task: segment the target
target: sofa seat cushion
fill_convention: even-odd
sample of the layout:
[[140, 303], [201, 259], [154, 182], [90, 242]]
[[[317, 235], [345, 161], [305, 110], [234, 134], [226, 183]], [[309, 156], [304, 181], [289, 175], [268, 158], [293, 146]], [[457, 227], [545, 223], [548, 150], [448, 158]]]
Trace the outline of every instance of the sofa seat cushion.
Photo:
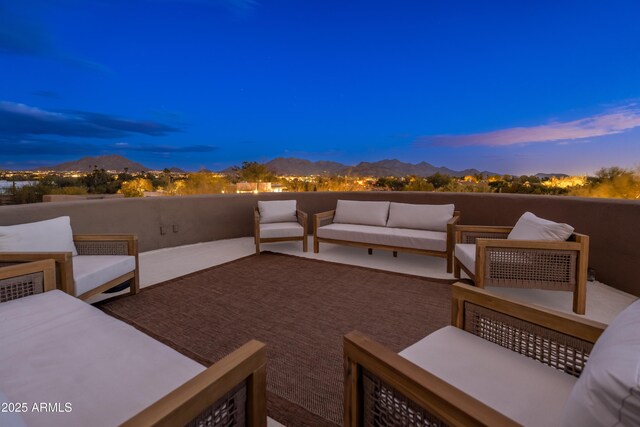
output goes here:
[[296, 200], [280, 200], [276, 201], [258, 201], [258, 208], [260, 215], [260, 223], [293, 222], [297, 220], [296, 209], [297, 204]]
[[320, 238], [349, 241], [379, 245], [386, 245], [395, 247], [426, 250], [438, 251], [442, 252], [446, 251], [447, 234], [443, 232], [424, 230], [417, 230], [349, 224], [338, 224], [334, 223], [329, 225], [318, 228], [317, 233]]
[[338, 200], [333, 221], [334, 223], [353, 224], [377, 226], [385, 226], [388, 218], [390, 202], [384, 201], [366, 201]]
[[99, 286], [135, 270], [135, 257], [126, 255], [80, 255], [73, 258], [73, 272], [75, 287], [75, 295], [79, 296]]
[[453, 218], [454, 208], [454, 204], [440, 205], [418, 204], [397, 203], [390, 202], [389, 216], [386, 227], [403, 228], [418, 229], [438, 231], [447, 231], [447, 223]]
[[577, 382], [566, 405], [563, 426], [640, 426], [640, 327], [640, 299], [622, 311], [609, 325], [595, 343], [584, 370]]
[[459, 243], [455, 245], [455, 256], [458, 261], [471, 272], [475, 274], [476, 244], [471, 244]]
[[54, 290], [0, 304], [0, 361], [0, 388], [11, 402], [61, 402], [62, 406], [68, 401], [73, 406], [70, 413], [41, 413], [28, 411], [22, 414], [28, 426], [117, 426], [125, 421], [205, 369], [204, 367], [129, 325], [103, 313], [98, 309], [58, 290]]
[[71, 252], [73, 256], [77, 255], [77, 251], [73, 239], [73, 235], [70, 223], [70, 217], [65, 216], [47, 220], [9, 226], [0, 226], [0, 252]]
[[260, 238], [267, 238], [290, 237], [302, 237], [304, 233], [303, 226], [296, 222], [282, 222], [278, 223], [269, 223], [260, 225]]
[[523, 425], [548, 426], [557, 425], [562, 417], [563, 407], [576, 380], [574, 377], [452, 326], [448, 326], [437, 331], [402, 351], [400, 355], [464, 392]]

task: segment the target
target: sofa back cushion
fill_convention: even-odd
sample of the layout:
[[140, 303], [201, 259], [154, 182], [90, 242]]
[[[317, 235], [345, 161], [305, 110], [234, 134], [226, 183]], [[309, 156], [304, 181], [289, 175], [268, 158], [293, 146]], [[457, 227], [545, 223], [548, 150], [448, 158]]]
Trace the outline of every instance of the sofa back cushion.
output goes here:
[[296, 209], [296, 200], [283, 200], [281, 201], [258, 201], [258, 207], [260, 214], [260, 223], [266, 223], [291, 222], [297, 222]]
[[540, 218], [530, 212], [525, 212], [520, 218], [508, 236], [509, 240], [529, 240], [552, 241], [565, 241], [570, 237], [574, 230], [572, 226], [562, 223], [558, 223]]
[[338, 200], [335, 214], [333, 222], [338, 223], [354, 224], [378, 226], [385, 226], [386, 224], [389, 212], [389, 202], [384, 201], [380, 202], [376, 201], [364, 201]]
[[389, 218], [386, 225], [389, 227], [415, 229], [438, 231], [447, 231], [447, 223], [453, 217], [454, 209], [454, 204], [441, 205], [415, 204], [398, 203], [392, 202], [390, 204]]
[[0, 252], [71, 252], [75, 256], [77, 252], [73, 239], [73, 234], [71, 229], [69, 216], [64, 216], [53, 219], [30, 223], [8, 226], [0, 226]]
[[563, 426], [640, 426], [640, 327], [640, 299], [621, 312], [606, 329], [597, 341], [582, 372], [565, 405], [563, 420]]

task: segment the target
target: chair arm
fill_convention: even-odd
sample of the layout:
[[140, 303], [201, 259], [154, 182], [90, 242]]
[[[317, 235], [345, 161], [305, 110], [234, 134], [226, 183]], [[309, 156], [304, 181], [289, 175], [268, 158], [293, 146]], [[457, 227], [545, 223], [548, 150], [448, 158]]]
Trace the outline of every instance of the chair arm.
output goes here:
[[296, 211], [297, 222], [301, 225], [302, 225], [305, 231], [306, 232], [308, 225], [308, 214], [305, 212], [298, 209]]
[[486, 238], [505, 239], [511, 231], [513, 227], [509, 226], [491, 226], [469, 225], [459, 225], [455, 224], [455, 243], [475, 243], [476, 238]]
[[87, 234], [83, 235], [74, 235], [73, 239], [79, 255], [138, 255], [138, 242], [137, 235], [133, 234]]
[[608, 325], [571, 314], [565, 313], [498, 295], [487, 290], [456, 282], [452, 289], [452, 325], [492, 342], [529, 357], [574, 376], [579, 376], [587, 360], [593, 345]]
[[314, 219], [313, 223], [314, 227], [314, 235], [317, 228], [326, 225], [331, 224], [335, 215], [335, 209], [330, 211], [323, 212], [314, 214]]
[[56, 288], [55, 267], [55, 261], [52, 259], [45, 259], [38, 261], [21, 263], [0, 268], [0, 303], [19, 298], [52, 290]]
[[[233, 417], [235, 411], [245, 412], [244, 417], [239, 413], [238, 419], [246, 419], [246, 426], [267, 427], [266, 398], [266, 346], [262, 343], [252, 340], [191, 379], [121, 425], [122, 427], [191, 425], [192, 421], [219, 417], [223, 419], [227, 416]], [[238, 404], [246, 398], [246, 405]]]
[[562, 250], [579, 251], [583, 248], [582, 244], [572, 241], [542, 241], [520, 240], [494, 239], [479, 238], [476, 241], [477, 250], [480, 251], [487, 247], [513, 249], [513, 248], [522, 249]]
[[51, 259], [55, 261], [57, 273], [57, 287], [66, 293], [73, 295], [75, 290], [73, 275], [72, 252], [2, 252], [0, 255], [0, 262], [11, 263], [21, 263]]
[[[447, 425], [458, 426], [514, 426], [518, 424], [491, 408], [380, 344], [355, 331], [344, 336], [345, 379], [344, 384], [344, 426], [353, 427], [364, 425], [364, 417], [379, 415], [383, 418], [396, 418], [403, 413], [424, 421], [424, 425], [440, 425], [439, 421]], [[375, 384], [372, 392], [365, 391], [366, 384]], [[364, 414], [365, 410], [375, 407], [376, 414]]]

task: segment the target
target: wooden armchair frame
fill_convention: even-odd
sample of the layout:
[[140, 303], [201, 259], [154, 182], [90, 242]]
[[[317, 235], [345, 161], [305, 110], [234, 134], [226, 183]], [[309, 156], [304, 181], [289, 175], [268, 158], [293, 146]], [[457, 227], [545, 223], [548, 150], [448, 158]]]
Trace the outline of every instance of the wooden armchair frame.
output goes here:
[[[454, 276], [459, 279], [462, 269], [474, 282], [477, 287], [482, 288], [489, 286], [573, 291], [573, 311], [578, 314], [584, 314], [586, 310], [587, 277], [589, 246], [589, 236], [573, 232], [567, 241], [540, 241], [506, 240], [513, 227], [509, 226], [486, 226], [456, 225], [455, 230], [455, 243], [476, 243], [475, 271], [470, 271], [454, 256]], [[531, 263], [536, 270], [537, 279], [531, 279], [516, 268], [506, 269], [508, 259], [528, 257], [535, 258], [536, 254], [542, 254]], [[493, 272], [489, 253], [494, 253], [496, 258], [502, 258], [500, 272]], [[566, 265], [569, 275], [560, 279], [554, 270], [560, 268], [553, 265]], [[547, 261], [553, 257], [555, 264]]]
[[447, 222], [447, 226], [446, 251], [441, 251], [425, 250], [419, 249], [367, 243], [318, 237], [318, 228], [332, 223], [335, 215], [335, 210], [318, 213], [313, 216], [314, 253], [319, 253], [319, 246], [320, 242], [339, 244], [358, 247], [368, 247], [370, 255], [373, 248], [392, 251], [395, 257], [398, 252], [405, 252], [446, 258], [447, 262], [447, 272], [451, 273], [453, 269], [453, 254], [455, 243], [455, 228], [460, 219], [460, 211], [454, 211], [453, 217]]
[[[122, 427], [152, 426], [159, 427], [168, 427], [189, 425], [192, 421], [214, 415], [224, 418], [226, 412], [231, 412], [235, 405], [230, 402], [235, 399], [245, 400], [238, 395], [246, 393], [246, 407], [236, 409], [245, 413], [241, 416], [246, 420], [246, 425], [251, 427], [267, 427], [266, 396], [266, 346], [258, 341], [252, 340], [153, 404], [124, 423]], [[224, 425], [245, 425], [234, 421], [232, 417], [232, 422]]]
[[[365, 392], [364, 381], [372, 379], [380, 384], [376, 390], [385, 397], [394, 399], [393, 416], [398, 417], [401, 412], [409, 418], [418, 417], [423, 420], [440, 421], [453, 426], [514, 426], [519, 424], [376, 342], [355, 330], [344, 337], [345, 383], [344, 426], [352, 427], [368, 425], [364, 422], [373, 415], [370, 408], [375, 407], [377, 416], [384, 416], [385, 406], [375, 402], [375, 398]], [[541, 362], [570, 375], [579, 376], [593, 345], [603, 331], [606, 325], [569, 314], [562, 313], [495, 295], [488, 291], [459, 283], [453, 284], [452, 310], [452, 325]], [[495, 328], [497, 324], [508, 332], [498, 337], [486, 332], [486, 326]], [[526, 335], [534, 335], [537, 339], [527, 341], [535, 344], [535, 349], [517, 344]], [[559, 349], [567, 349], [568, 356], [558, 356]], [[394, 425], [411, 425], [407, 422]]]
[[303, 245], [303, 252], [308, 252], [308, 214], [298, 209], [296, 211], [297, 222], [303, 227], [303, 236], [287, 237], [282, 237], [264, 238], [260, 237], [260, 218], [259, 207], [254, 207], [254, 240], [256, 247], [256, 254], [260, 254], [260, 243], [267, 243], [289, 241], [302, 241]]
[[2, 267], [0, 269], [0, 303], [51, 290], [56, 289], [55, 261], [52, 259], [44, 259], [42, 260], [23, 263]]
[[[135, 270], [127, 273], [78, 296], [79, 299], [86, 300], [92, 296], [103, 292], [125, 282], [130, 280], [130, 294], [136, 294], [139, 290], [139, 277], [138, 244], [137, 236], [130, 234], [115, 234], [111, 235], [74, 235], [73, 239], [79, 255], [128, 255], [135, 256]], [[56, 265], [57, 287], [63, 291], [75, 297], [75, 287], [73, 275], [73, 258], [71, 252], [43, 252], [17, 253], [2, 252], [0, 256], [0, 262], [7, 263], [21, 263], [46, 259], [53, 259]]]

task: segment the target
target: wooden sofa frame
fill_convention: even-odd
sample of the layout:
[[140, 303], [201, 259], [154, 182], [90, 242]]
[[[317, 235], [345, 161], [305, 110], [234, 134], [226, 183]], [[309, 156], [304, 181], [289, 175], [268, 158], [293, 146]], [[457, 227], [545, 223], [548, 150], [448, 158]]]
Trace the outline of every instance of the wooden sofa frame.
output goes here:
[[[73, 239], [79, 255], [130, 255], [135, 256], [135, 270], [119, 277], [78, 296], [79, 299], [86, 300], [92, 296], [103, 292], [129, 280], [130, 294], [135, 294], [139, 292], [138, 240], [136, 235], [130, 234], [105, 234], [103, 235], [74, 235]], [[1, 252], [0, 257], [0, 263], [20, 263], [48, 259], [52, 259], [56, 262], [57, 278], [57, 288], [75, 297], [75, 287], [73, 273], [73, 258], [71, 252], [35, 252], [23, 253]]]
[[[248, 427], [267, 427], [266, 398], [266, 345], [255, 340], [251, 340], [233, 352], [131, 418], [122, 425], [128, 427], [150, 426], [167, 427], [188, 425], [197, 419], [205, 419], [214, 414], [223, 415], [234, 406], [229, 404], [240, 393], [246, 394], [246, 407], [240, 409]], [[56, 262], [52, 258], [37, 261], [22, 263], [0, 268], [0, 303], [27, 296], [56, 289]], [[233, 421], [229, 425], [246, 425], [235, 422], [233, 414], [229, 414]]]
[[[573, 233], [567, 241], [540, 241], [506, 240], [513, 226], [490, 226], [456, 225], [455, 230], [455, 243], [476, 243], [476, 254], [475, 271], [470, 271], [454, 256], [454, 276], [460, 279], [461, 269], [472, 279], [477, 287], [482, 288], [489, 286], [573, 291], [573, 311], [577, 314], [584, 314], [586, 310], [586, 300], [589, 245], [589, 236], [577, 233]], [[489, 251], [505, 253], [514, 252], [514, 250], [524, 252], [545, 252], [549, 255], [556, 253], [566, 253], [575, 259], [575, 283], [559, 283], [543, 280], [533, 282], [519, 276], [517, 272], [511, 272], [512, 276], [497, 279], [487, 266], [487, 255]], [[553, 270], [553, 266], [546, 266], [541, 262], [539, 266], [540, 276], [544, 277], [543, 269]]]
[[297, 222], [303, 227], [303, 236], [289, 237], [260, 238], [260, 218], [259, 207], [254, 207], [254, 240], [256, 247], [256, 254], [260, 254], [260, 243], [267, 243], [289, 241], [302, 241], [303, 245], [303, 252], [308, 252], [308, 246], [307, 237], [308, 235], [308, 215], [304, 212], [298, 209], [296, 211]]
[[[344, 337], [345, 378], [344, 407], [344, 426], [352, 427], [368, 425], [372, 418], [390, 416], [396, 422], [388, 425], [432, 425], [423, 420], [455, 426], [514, 426], [519, 424], [380, 344], [355, 330]], [[459, 283], [452, 285], [452, 325], [560, 370], [570, 375], [579, 376], [593, 345], [603, 331], [606, 325], [573, 315], [559, 312], [497, 296], [488, 291]], [[378, 392], [388, 399], [393, 399], [394, 405], [377, 404], [374, 397], [368, 396], [364, 389], [363, 380], [365, 375], [379, 383]], [[489, 328], [497, 326], [508, 331], [498, 337], [485, 331], [483, 324]], [[527, 341], [527, 345], [521, 345], [525, 337], [536, 337]], [[418, 418], [422, 423], [411, 424]]]
[[456, 225], [459, 221], [460, 217], [460, 211], [454, 211], [452, 219], [447, 222], [447, 232], [446, 250], [442, 251], [424, 250], [420, 249], [365, 243], [361, 242], [318, 237], [317, 232], [318, 228], [332, 223], [335, 215], [335, 210], [315, 214], [313, 218], [314, 244], [314, 253], [319, 253], [319, 246], [320, 242], [339, 244], [358, 247], [367, 247], [371, 255], [373, 249], [379, 249], [392, 251], [394, 256], [397, 256], [397, 252], [406, 252], [446, 258], [447, 262], [447, 272], [451, 273], [453, 269], [454, 234]]

